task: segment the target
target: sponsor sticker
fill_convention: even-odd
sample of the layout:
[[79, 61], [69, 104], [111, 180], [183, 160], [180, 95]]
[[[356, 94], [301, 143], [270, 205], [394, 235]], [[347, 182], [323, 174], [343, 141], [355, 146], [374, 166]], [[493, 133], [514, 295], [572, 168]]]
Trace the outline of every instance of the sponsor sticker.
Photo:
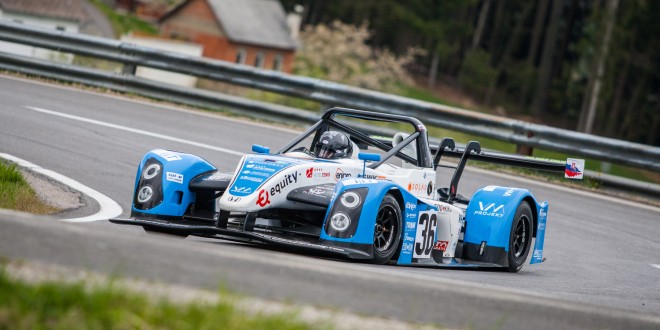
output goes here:
[[163, 158], [168, 161], [174, 161], [181, 160], [181, 156], [173, 152], [161, 149], [156, 149], [158, 150], [153, 150], [153, 152]]
[[447, 251], [448, 246], [449, 242], [447, 241], [437, 241], [434, 246], [434, 250]]
[[407, 209], [413, 211], [415, 211], [417, 207], [417, 204], [412, 202], [406, 202], [405, 207]]
[[221, 173], [216, 173], [218, 172], [214, 173], [214, 174], [203, 179], [203, 181], [221, 181], [229, 179], [231, 179], [232, 175], [231, 174]]
[[352, 176], [352, 174], [350, 173], [346, 173], [342, 170], [338, 168], [336, 171], [335, 175], [335, 179], [336, 181], [344, 179]]
[[184, 176], [181, 174], [173, 172], [166, 172], [166, 180], [169, 181], [181, 184], [183, 183]]
[[342, 183], [346, 186], [350, 185], [365, 184], [371, 184], [378, 183], [378, 181], [377, 180], [369, 179], [347, 179], [349, 180], [344, 180]]
[[565, 178], [574, 179], [583, 179], [585, 162], [584, 159], [580, 159], [568, 158], [566, 162], [565, 173]]
[[229, 191], [233, 194], [242, 194], [247, 195], [251, 193], [252, 192], [252, 188], [247, 187], [243, 187], [233, 186], [231, 190]]
[[475, 216], [476, 215], [481, 215], [494, 217], [501, 218], [504, 216], [504, 205], [502, 204], [490, 203], [485, 204], [481, 201], [479, 201], [479, 210], [474, 211]]
[[324, 168], [317, 168], [311, 167], [306, 170], [305, 173], [306, 178], [329, 178], [330, 176], [330, 172], [327, 172], [322, 169]]

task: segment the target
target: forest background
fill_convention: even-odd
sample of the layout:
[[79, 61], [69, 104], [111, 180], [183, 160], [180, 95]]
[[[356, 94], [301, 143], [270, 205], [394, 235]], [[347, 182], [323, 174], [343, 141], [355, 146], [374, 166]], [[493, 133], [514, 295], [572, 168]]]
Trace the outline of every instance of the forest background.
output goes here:
[[[389, 59], [392, 64], [373, 68], [372, 73], [396, 67], [395, 62], [404, 63], [408, 72], [427, 87], [448, 86], [469, 96], [482, 108], [502, 115], [589, 133], [658, 146], [660, 142], [660, 106], [658, 101], [660, 88], [660, 2], [651, 0], [442, 0], [360, 0], [281, 0], [287, 11], [292, 11], [296, 4], [304, 5], [301, 55], [316, 51], [317, 57], [328, 62], [313, 45], [305, 44], [304, 36], [322, 26], [342, 31], [346, 39], [366, 39], [371, 56]], [[319, 72], [305, 72], [305, 61], [297, 61], [298, 73], [347, 82], [336, 67], [333, 77]], [[344, 71], [360, 70], [360, 62], [350, 66], [344, 57], [341, 67]], [[354, 74], [354, 85], [371, 88], [369, 81]], [[346, 26], [357, 26], [353, 31]]]

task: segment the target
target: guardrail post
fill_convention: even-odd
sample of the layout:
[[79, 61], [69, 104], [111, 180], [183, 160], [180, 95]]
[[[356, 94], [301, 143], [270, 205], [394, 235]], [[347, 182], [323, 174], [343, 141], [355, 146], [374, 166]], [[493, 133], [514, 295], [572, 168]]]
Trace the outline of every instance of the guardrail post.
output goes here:
[[[528, 145], [524, 145], [518, 144], [516, 147], [516, 153], [522, 155], [528, 156], [532, 156], [533, 152], [533, 147], [532, 147]], [[526, 134], [527, 138], [530, 138], [534, 136], [533, 132], [527, 131]]]
[[122, 73], [126, 74], [135, 75], [137, 66], [135, 64], [131, 64], [125, 63], [123, 66]]

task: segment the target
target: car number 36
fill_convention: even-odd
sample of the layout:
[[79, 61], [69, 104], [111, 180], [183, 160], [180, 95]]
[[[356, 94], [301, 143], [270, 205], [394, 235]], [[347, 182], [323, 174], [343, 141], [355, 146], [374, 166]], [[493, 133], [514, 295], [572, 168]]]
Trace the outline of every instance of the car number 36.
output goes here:
[[413, 257], [418, 258], [429, 258], [434, 245], [435, 235], [437, 227], [437, 214], [433, 212], [420, 212], [417, 226], [415, 244], [414, 253]]

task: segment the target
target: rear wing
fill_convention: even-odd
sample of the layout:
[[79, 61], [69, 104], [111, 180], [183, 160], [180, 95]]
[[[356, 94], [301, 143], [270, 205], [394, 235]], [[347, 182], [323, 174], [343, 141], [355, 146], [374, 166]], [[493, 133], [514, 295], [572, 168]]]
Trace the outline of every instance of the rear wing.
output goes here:
[[[584, 171], [584, 160], [569, 158], [566, 162], [557, 160], [530, 157], [489, 151], [482, 151], [479, 142], [471, 141], [464, 147], [456, 147], [454, 140], [450, 138], [443, 138], [439, 145], [429, 145], [431, 151], [434, 155], [433, 160], [433, 166], [434, 170], [440, 167], [448, 167], [456, 169], [452, 178], [448, 193], [448, 202], [453, 201], [456, 197], [458, 183], [468, 159], [509, 166], [514, 166], [544, 171], [559, 173], [564, 173], [565, 177], [571, 179], [582, 179]], [[442, 157], [460, 158], [458, 165], [456, 167], [439, 165]]]

